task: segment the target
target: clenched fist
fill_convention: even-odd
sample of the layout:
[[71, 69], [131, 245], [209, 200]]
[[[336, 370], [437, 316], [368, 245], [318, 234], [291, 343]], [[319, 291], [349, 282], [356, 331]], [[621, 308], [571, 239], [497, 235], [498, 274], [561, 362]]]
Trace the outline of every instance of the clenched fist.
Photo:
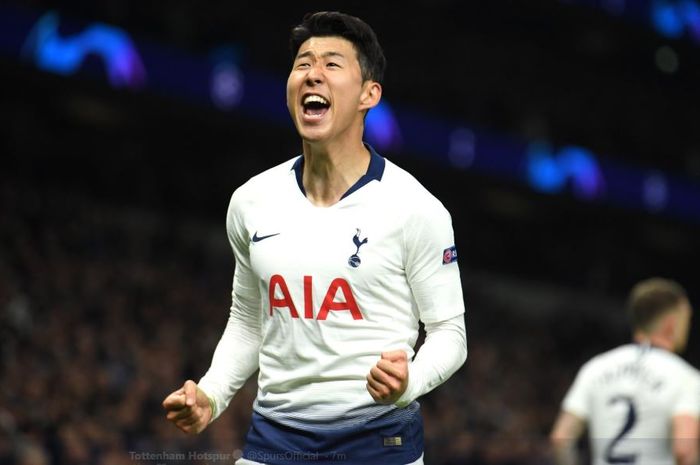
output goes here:
[[213, 414], [211, 405], [207, 396], [197, 385], [193, 380], [187, 380], [181, 388], [173, 392], [165, 398], [162, 404], [167, 413], [166, 418], [187, 434], [198, 434], [206, 428]]
[[382, 404], [392, 404], [396, 402], [406, 390], [408, 382], [408, 362], [406, 352], [399, 350], [397, 351], [383, 352], [380, 359], [374, 367], [372, 367], [367, 377], [367, 390], [376, 402]]

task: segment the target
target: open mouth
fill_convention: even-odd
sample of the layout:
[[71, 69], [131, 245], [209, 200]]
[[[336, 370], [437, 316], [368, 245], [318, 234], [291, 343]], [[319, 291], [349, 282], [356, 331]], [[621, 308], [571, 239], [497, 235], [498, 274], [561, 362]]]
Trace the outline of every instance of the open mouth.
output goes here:
[[330, 107], [330, 102], [322, 96], [314, 94], [307, 94], [303, 99], [302, 103], [303, 107], [303, 112], [305, 116], [313, 118], [320, 118], [324, 116], [327, 112]]

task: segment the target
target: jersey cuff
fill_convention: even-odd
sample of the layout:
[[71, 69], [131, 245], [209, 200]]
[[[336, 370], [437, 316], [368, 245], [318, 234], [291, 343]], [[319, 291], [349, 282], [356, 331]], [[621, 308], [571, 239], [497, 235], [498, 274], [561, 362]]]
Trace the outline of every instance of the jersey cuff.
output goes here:
[[208, 423], [212, 422], [218, 417], [217, 412], [216, 403], [212, 397], [203, 389], [198, 385], [197, 387], [201, 392], [205, 394], [209, 403], [211, 410], [212, 413]]
[[408, 381], [406, 390], [394, 404], [395, 405], [400, 408], [404, 408], [409, 405], [417, 398], [420, 391], [419, 385], [420, 383], [416, 372], [413, 368], [412, 362], [408, 367]]

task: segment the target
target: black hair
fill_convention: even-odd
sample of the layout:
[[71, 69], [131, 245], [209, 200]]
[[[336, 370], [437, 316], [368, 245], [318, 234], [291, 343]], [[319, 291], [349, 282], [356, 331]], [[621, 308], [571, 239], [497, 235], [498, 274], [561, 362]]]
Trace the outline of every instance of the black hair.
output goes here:
[[356, 50], [362, 74], [363, 81], [371, 80], [381, 83], [386, 65], [386, 59], [375, 33], [369, 25], [359, 18], [344, 13], [323, 11], [323, 12], [308, 13], [304, 17], [302, 23], [292, 29], [290, 35], [290, 47], [292, 54], [292, 59], [295, 59], [302, 44], [311, 37], [341, 37], [351, 42]]
[[685, 289], [677, 282], [668, 279], [658, 278], [651, 278], [640, 282], [631, 290], [627, 303], [627, 309], [633, 328], [645, 331], [649, 330], [652, 324], [662, 315], [675, 309], [684, 300], [688, 298]]

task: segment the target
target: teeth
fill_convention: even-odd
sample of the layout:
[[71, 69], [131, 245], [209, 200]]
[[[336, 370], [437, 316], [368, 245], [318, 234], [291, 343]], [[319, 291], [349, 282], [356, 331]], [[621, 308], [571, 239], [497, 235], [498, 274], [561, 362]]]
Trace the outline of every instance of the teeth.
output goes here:
[[322, 97], [318, 95], [308, 95], [304, 100], [303, 104], [305, 105], [308, 104], [312, 102], [316, 102], [324, 105], [328, 105], [329, 104], [327, 100]]

